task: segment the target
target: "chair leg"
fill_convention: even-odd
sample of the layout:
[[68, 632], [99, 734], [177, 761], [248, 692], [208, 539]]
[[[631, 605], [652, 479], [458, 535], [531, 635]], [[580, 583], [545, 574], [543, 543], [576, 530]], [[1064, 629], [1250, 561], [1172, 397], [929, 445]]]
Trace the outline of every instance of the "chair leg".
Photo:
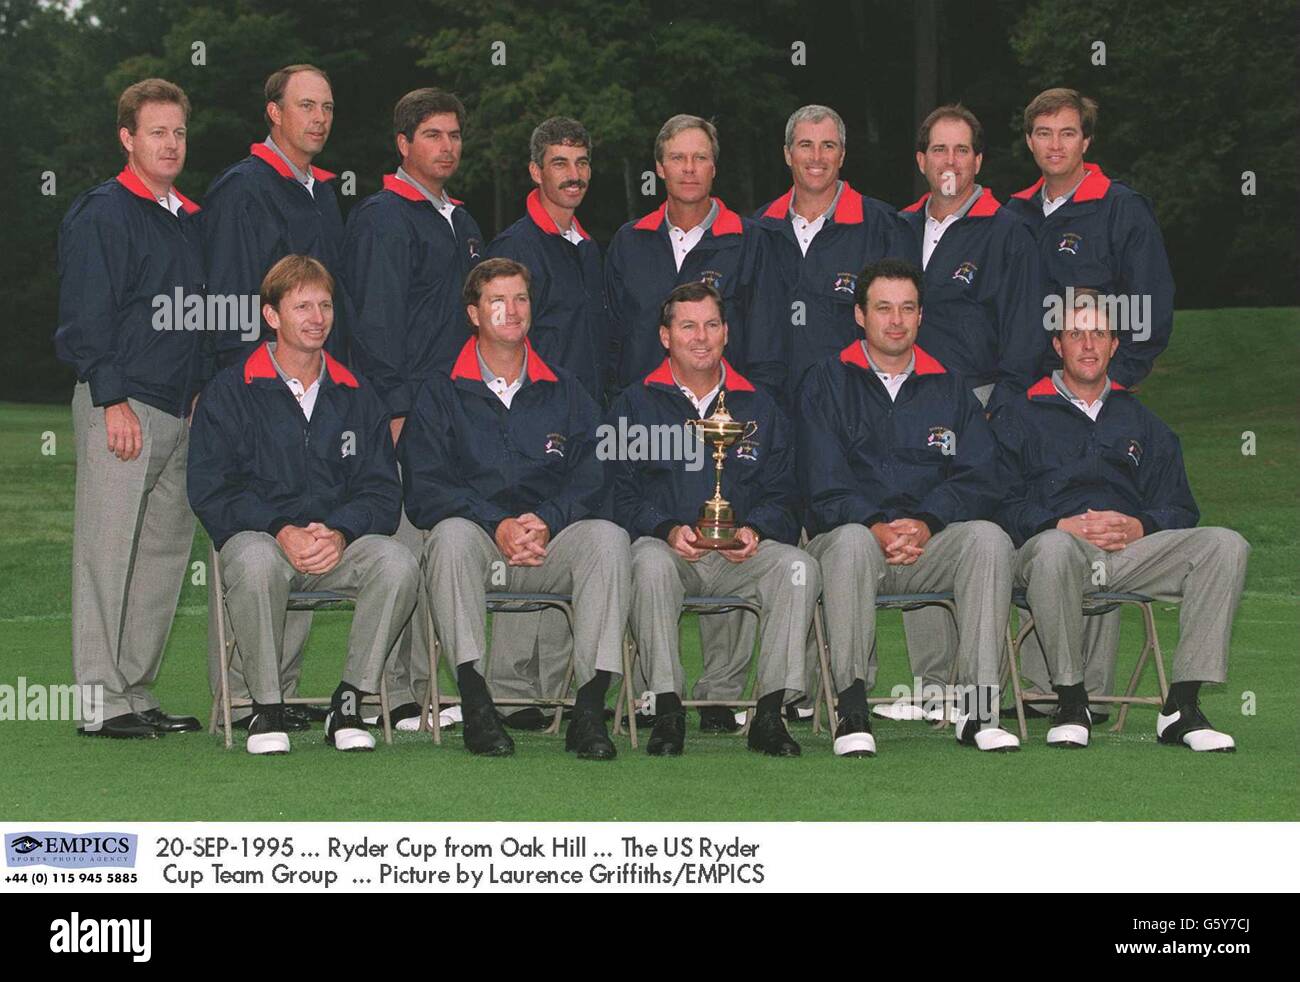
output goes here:
[[383, 724], [384, 739], [386, 745], [392, 745], [392, 731], [389, 700], [386, 679], [386, 673], [381, 673], [380, 686], [380, 707]]
[[224, 730], [224, 748], [228, 750], [233, 747], [231, 700], [229, 678], [229, 652], [226, 635], [226, 610], [219, 562], [215, 548], [210, 548], [210, 566], [214, 581], [214, 592], [219, 606], [217, 614], [218, 642], [220, 663], [221, 701]]
[[431, 612], [426, 606], [426, 638], [428, 643], [429, 681], [426, 691], [426, 706], [422, 712], [421, 726], [432, 726], [432, 738], [436, 747], [442, 744], [440, 719], [441, 705], [440, 683], [438, 676], [440, 644], [435, 632]]
[[[632, 683], [633, 673], [638, 653], [635, 644], [628, 631], [625, 635], [623, 650], [624, 679], [620, 691], [620, 697], [626, 692], [626, 709], [630, 742], [633, 749], [638, 749], [638, 729], [635, 710], [635, 696]], [[620, 700], [619, 708], [616, 712], [616, 721], [623, 709], [623, 704]]]
[[1023, 641], [1033, 627], [1032, 615], [1026, 612], [1024, 621], [1013, 638], [1008, 625], [1008, 638], [1010, 645], [1008, 657], [1010, 662], [1009, 667], [1017, 717], [1019, 736], [1022, 742], [1027, 741], [1028, 737], [1024, 705], [1023, 691], [1020, 680], [1020, 651]]
[[814, 611], [814, 632], [818, 653], [822, 693], [822, 701], [814, 700], [814, 735], [820, 732], [820, 712], [823, 700], [827, 715], [827, 724], [833, 736], [835, 723], [835, 697], [833, 680], [830, 669], [827, 631], [824, 622], [824, 606], [819, 598]]

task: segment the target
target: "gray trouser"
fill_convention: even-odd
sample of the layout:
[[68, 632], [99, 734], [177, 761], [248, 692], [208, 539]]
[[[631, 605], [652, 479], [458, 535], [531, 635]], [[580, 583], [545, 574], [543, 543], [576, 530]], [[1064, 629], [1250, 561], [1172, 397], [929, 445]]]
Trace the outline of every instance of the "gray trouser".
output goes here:
[[572, 635], [563, 612], [553, 609], [527, 613], [500, 613], [493, 616], [486, 680], [493, 698], [554, 698], [562, 696], [566, 674], [572, 652]]
[[[281, 671], [284, 697], [289, 698], [296, 695], [302, 666], [303, 653], [311, 629], [312, 611], [291, 611], [286, 614], [285, 641], [286, 659]], [[208, 639], [207, 646], [210, 689], [215, 698], [221, 692], [219, 645], [216, 621], [217, 602], [215, 578], [209, 573], [207, 586], [208, 594]], [[244, 675], [242, 658], [237, 645], [230, 645], [228, 676], [232, 699], [250, 699]], [[242, 709], [235, 710], [233, 718], [237, 719], [250, 714], [252, 710]]]
[[[753, 657], [758, 625], [757, 619], [744, 610], [723, 613], [698, 615], [697, 622], [702, 658], [702, 670], [693, 687], [693, 697], [698, 700], [720, 701], [738, 700], [742, 697]], [[651, 691], [646, 661], [639, 658], [634, 674], [636, 691]], [[816, 649], [810, 649], [814, 658]]]
[[597, 519], [579, 521], [563, 529], [547, 546], [547, 556], [541, 566], [509, 566], [486, 530], [465, 518], [451, 518], [438, 523], [427, 537], [425, 565], [426, 587], [438, 637], [456, 665], [480, 663], [487, 651], [485, 603], [488, 590], [507, 592], [561, 593], [573, 596], [575, 681], [579, 687], [592, 679], [598, 669], [621, 675], [623, 639], [631, 597], [630, 545], [626, 532], [610, 522]]
[[860, 678], [871, 688], [875, 672], [871, 660], [875, 639], [875, 597], [882, 593], [953, 592], [957, 614], [958, 682], [965, 685], [997, 686], [1009, 612], [1013, 546], [1000, 527], [985, 521], [951, 523], [928, 541], [920, 558], [910, 565], [889, 565], [871, 530], [860, 524], [845, 525], [815, 537], [806, 548], [820, 562], [834, 690], [840, 693]]
[[140, 421], [143, 445], [137, 458], [124, 463], [108, 450], [104, 408], [92, 406], [88, 383], [76, 384], [72, 404], [76, 452], [76, 475], [72, 583], [72, 653], [74, 677], [78, 685], [103, 686], [102, 720], [159, 707], [150, 687], [158, 674], [189, 560], [195, 521], [186, 496], [186, 467], [189, 434], [187, 421], [130, 398], [129, 405]]
[[286, 609], [291, 591], [334, 591], [356, 599], [342, 680], [367, 694], [377, 692], [388, 656], [415, 607], [420, 578], [419, 566], [409, 552], [386, 536], [364, 535], [347, 546], [338, 565], [325, 574], [303, 574], [294, 569], [273, 536], [263, 532], [245, 531], [230, 538], [220, 551], [228, 616], [243, 656], [244, 676], [253, 701], [269, 705], [283, 701], [282, 671], [287, 663], [285, 641]]
[[[394, 708], [413, 703], [424, 706], [428, 688], [428, 655], [431, 639], [426, 638], [426, 597], [421, 589], [415, 611], [408, 624], [403, 630], [385, 670], [390, 703]], [[392, 539], [406, 548], [418, 563], [424, 558], [427, 533], [411, 524], [403, 509], [400, 516], [398, 528]]]
[[[803, 550], [771, 540], [761, 542], [754, 555], [741, 563], [731, 562], [715, 551], [694, 562], [687, 561], [662, 540], [643, 536], [632, 547], [634, 595], [630, 623], [651, 692], [684, 694], [684, 674], [680, 660], [678, 620], [685, 595], [734, 596], [756, 601], [762, 609], [757, 697], [784, 690], [797, 695], [804, 685], [804, 646], [820, 587], [817, 563]], [[711, 615], [700, 620], [720, 619], [722, 615]], [[716, 698], [700, 694], [697, 687], [696, 698]]]
[[1025, 588], [1053, 684], [1060, 686], [1077, 684], [1085, 680], [1083, 597], [1094, 592], [1137, 592], [1168, 602], [1180, 602], [1180, 636], [1170, 676], [1171, 681], [1223, 682], [1226, 678], [1228, 649], [1233, 619], [1243, 590], [1249, 545], [1237, 532], [1225, 528], [1209, 527], [1161, 531], [1142, 537], [1119, 551], [1108, 552], [1064, 531], [1052, 529], [1032, 537], [1016, 554], [1016, 582]]

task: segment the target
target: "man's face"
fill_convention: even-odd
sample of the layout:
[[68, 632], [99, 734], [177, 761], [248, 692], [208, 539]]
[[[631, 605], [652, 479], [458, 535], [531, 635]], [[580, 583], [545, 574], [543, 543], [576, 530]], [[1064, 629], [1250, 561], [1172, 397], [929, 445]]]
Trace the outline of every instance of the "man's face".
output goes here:
[[332, 125], [334, 106], [332, 91], [328, 82], [316, 72], [302, 71], [290, 76], [280, 103], [268, 103], [267, 112], [272, 122], [272, 138], [279, 147], [286, 149], [291, 148], [311, 159], [320, 153], [328, 138]]
[[1118, 335], [1108, 330], [1107, 317], [1091, 306], [1071, 310], [1066, 316], [1063, 330], [1053, 338], [1053, 345], [1063, 362], [1063, 373], [1068, 381], [1085, 385], [1094, 384], [1105, 377], [1110, 362], [1119, 344]]
[[909, 279], [895, 279], [877, 278], [868, 286], [865, 309], [855, 306], [854, 313], [858, 324], [864, 328], [869, 347], [891, 357], [906, 354], [913, 345], [917, 336], [921, 315], [916, 285]]
[[916, 152], [917, 167], [925, 176], [932, 195], [963, 201], [969, 196], [982, 164], [982, 154], [975, 154], [973, 146], [973, 135], [970, 125], [963, 120], [945, 118], [937, 121], [931, 127], [928, 146], [925, 152]]
[[659, 329], [661, 343], [667, 350], [672, 366], [681, 374], [686, 372], [712, 374], [720, 365], [728, 336], [728, 329], [720, 314], [717, 303], [710, 296], [702, 300], [679, 302], [673, 305], [672, 324], [667, 327], [661, 325]]
[[124, 127], [118, 131], [122, 146], [127, 150], [129, 163], [137, 173], [149, 183], [167, 186], [172, 185], [182, 170], [185, 162], [187, 130], [184, 111], [179, 104], [167, 102], [147, 102], [137, 111], [135, 132], [131, 132]]
[[837, 124], [828, 117], [816, 122], [802, 121], [795, 126], [792, 146], [784, 149], [785, 160], [791, 169], [796, 194], [815, 195], [826, 191], [837, 183], [845, 155], [845, 148], [840, 140]]
[[559, 208], [574, 210], [581, 204], [591, 180], [590, 152], [588, 147], [555, 144], [546, 147], [542, 166], [530, 161], [529, 168], [531, 177], [538, 186], [543, 197]]
[[1027, 144], [1044, 177], [1058, 177], [1073, 174], [1081, 165], [1092, 140], [1083, 136], [1080, 113], [1072, 108], [1064, 108], [1052, 114], [1038, 115], [1033, 122], [1031, 132], [1026, 138]]
[[666, 142], [663, 147], [663, 161], [656, 164], [656, 173], [665, 182], [667, 197], [675, 202], [685, 205], [697, 204], [705, 200], [710, 194], [716, 170], [711, 144], [707, 133], [699, 128], [693, 127], [682, 131]]
[[436, 113], [424, 118], [416, 129], [414, 139], [408, 140], [404, 134], [397, 134], [397, 145], [399, 153], [403, 158], [403, 168], [423, 183], [433, 184], [440, 189], [455, 173], [461, 160], [462, 144], [460, 125], [455, 113]]
[[503, 344], [521, 344], [529, 331], [531, 313], [528, 287], [521, 275], [497, 277], [483, 284], [478, 304], [467, 309], [468, 315], [480, 338]]
[[301, 352], [315, 352], [321, 349], [332, 328], [334, 313], [333, 296], [323, 284], [307, 283], [286, 293], [277, 307], [264, 304], [263, 313], [269, 325], [277, 331], [277, 345]]

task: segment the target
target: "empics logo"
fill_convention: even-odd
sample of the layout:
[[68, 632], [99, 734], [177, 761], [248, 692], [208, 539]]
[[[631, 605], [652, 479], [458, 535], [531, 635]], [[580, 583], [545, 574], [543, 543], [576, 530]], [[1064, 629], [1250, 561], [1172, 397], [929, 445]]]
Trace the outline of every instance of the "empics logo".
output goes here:
[[118, 833], [74, 834], [59, 832], [36, 831], [28, 833], [6, 833], [5, 838], [6, 861], [9, 868], [43, 865], [64, 869], [82, 869], [100, 866], [123, 867], [134, 867], [137, 843], [136, 834]]
[[151, 943], [152, 923], [148, 918], [119, 919], [99, 918], [82, 919], [77, 911], [73, 911], [67, 919], [59, 918], [50, 923], [50, 949], [52, 953], [67, 954], [104, 953], [129, 953], [136, 963], [148, 962], [151, 957]]

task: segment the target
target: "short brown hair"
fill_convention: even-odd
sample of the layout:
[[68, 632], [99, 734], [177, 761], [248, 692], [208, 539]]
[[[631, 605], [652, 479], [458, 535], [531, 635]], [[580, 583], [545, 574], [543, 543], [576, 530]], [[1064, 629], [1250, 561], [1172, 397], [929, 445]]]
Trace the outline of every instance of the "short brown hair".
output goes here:
[[262, 304], [268, 304], [278, 310], [279, 304], [285, 296], [301, 287], [309, 285], [323, 285], [333, 297], [335, 290], [334, 278], [320, 261], [310, 256], [290, 254], [277, 261], [266, 274], [260, 286], [259, 297]]
[[527, 267], [517, 261], [502, 257], [486, 259], [473, 267], [467, 277], [462, 290], [462, 299], [466, 307], [478, 306], [484, 286], [494, 279], [516, 276], [522, 277], [531, 294], [531, 275]]
[[1031, 136], [1035, 119], [1044, 115], [1051, 115], [1068, 108], [1076, 110], [1080, 117], [1083, 137], [1087, 139], [1092, 137], [1096, 125], [1099, 107], [1097, 102], [1090, 98], [1082, 96], [1076, 89], [1058, 87], [1045, 90], [1037, 95], [1025, 108], [1023, 124], [1025, 136]]
[[189, 100], [181, 87], [169, 81], [159, 78], [148, 78], [127, 87], [120, 95], [117, 106], [117, 124], [119, 129], [124, 128], [133, 134], [136, 130], [138, 113], [143, 105], [153, 102], [177, 104], [181, 107], [187, 124], [190, 116], [191, 108]]
[[712, 122], [697, 116], [686, 114], [678, 114], [666, 121], [657, 135], [654, 146], [654, 156], [657, 163], [663, 164], [664, 145], [678, 134], [688, 129], [696, 128], [702, 130], [709, 140], [715, 165], [719, 157], [720, 147], [716, 128]]
[[968, 109], [960, 103], [941, 105], [934, 110], [923, 120], [918, 129], [916, 141], [916, 151], [925, 154], [929, 148], [931, 130], [935, 123], [947, 119], [964, 122], [970, 127], [972, 136], [972, 149], [976, 156], [984, 152], [984, 140], [982, 126], [977, 117]]
[[395, 105], [393, 126], [394, 136], [400, 134], [405, 135], [408, 140], [413, 140], [421, 123], [431, 115], [450, 113], [456, 116], [458, 125], [462, 130], [465, 125], [465, 108], [462, 102], [453, 94], [433, 88], [421, 88], [409, 92], [402, 96]]
[[[289, 81], [292, 76], [301, 72], [311, 72], [319, 75], [332, 87], [331, 81], [325, 71], [316, 66], [304, 63], [286, 66], [272, 73], [266, 80], [264, 87], [264, 105], [272, 102], [282, 106], [282, 101]], [[272, 124], [269, 114], [264, 111], [264, 119], [269, 129]]]
[[697, 281], [679, 285], [672, 290], [661, 307], [659, 321], [661, 327], [671, 327], [676, 305], [685, 302], [696, 302], [711, 298], [716, 303], [720, 318], [725, 324], [725, 302], [719, 291], [711, 285], [702, 281]]

